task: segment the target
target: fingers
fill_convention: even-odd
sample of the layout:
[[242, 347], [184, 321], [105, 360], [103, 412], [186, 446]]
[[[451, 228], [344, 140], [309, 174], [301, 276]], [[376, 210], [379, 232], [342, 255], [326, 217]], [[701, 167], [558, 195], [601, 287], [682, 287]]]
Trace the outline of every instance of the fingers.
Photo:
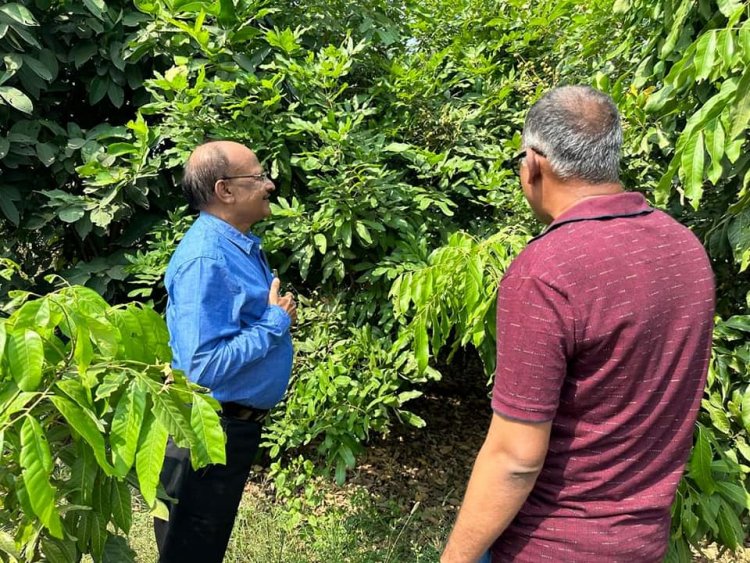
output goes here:
[[278, 294], [280, 286], [280, 281], [278, 277], [275, 277], [272, 282], [270, 287], [269, 294], [269, 305], [275, 305], [279, 304], [279, 294]]
[[277, 305], [283, 308], [291, 318], [293, 323], [296, 321], [296, 317], [297, 307], [292, 293], [288, 292], [283, 296], [279, 298]]

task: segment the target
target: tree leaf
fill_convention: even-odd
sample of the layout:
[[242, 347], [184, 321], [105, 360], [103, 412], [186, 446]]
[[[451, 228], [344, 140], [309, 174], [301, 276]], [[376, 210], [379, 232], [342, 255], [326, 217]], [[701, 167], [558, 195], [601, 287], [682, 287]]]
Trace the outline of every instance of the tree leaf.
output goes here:
[[0, 99], [4, 100], [9, 105], [20, 111], [29, 114], [33, 113], [33, 103], [29, 97], [17, 88], [5, 86], [0, 86]]
[[94, 105], [103, 99], [107, 93], [109, 86], [109, 79], [108, 74], [104, 76], [96, 76], [91, 82], [89, 90], [89, 104]]
[[55, 506], [55, 490], [48, 480], [53, 468], [53, 463], [47, 439], [39, 423], [32, 416], [26, 416], [21, 431], [21, 442], [20, 463], [22, 468], [23, 480], [32, 509], [42, 523], [54, 537], [63, 538], [62, 522]]
[[99, 471], [100, 471], [92, 451], [87, 444], [82, 442], [77, 444], [77, 455], [71, 469], [71, 484], [73, 484], [75, 492], [73, 498], [74, 502], [81, 505], [90, 506], [92, 502], [92, 495], [93, 491]]
[[84, 64], [93, 56], [97, 53], [98, 49], [97, 45], [92, 41], [83, 41], [76, 44], [71, 53], [71, 57], [72, 57], [76, 68], [80, 68]]
[[102, 563], [131, 563], [135, 561], [135, 553], [128, 545], [126, 538], [119, 536], [110, 535], [107, 537], [102, 556]]
[[367, 228], [364, 224], [360, 222], [355, 222], [355, 228], [356, 232], [362, 242], [367, 246], [371, 245], [373, 241], [371, 236]]
[[31, 69], [37, 76], [48, 82], [52, 81], [55, 77], [52, 71], [45, 64], [31, 56], [25, 55], [24, 54], [23, 59], [24, 65]]
[[414, 350], [417, 361], [418, 369], [420, 373], [424, 371], [428, 365], [429, 351], [429, 346], [425, 320], [423, 316], [413, 323], [414, 339]]
[[110, 439], [115, 475], [123, 477], [129, 472], [134, 462], [146, 404], [146, 392], [134, 379], [127, 388], [118, 402], [111, 424]]
[[687, 197], [694, 209], [698, 209], [703, 192], [703, 182], [704, 162], [705, 156], [703, 132], [699, 131], [697, 134], [693, 134], [688, 140], [685, 146], [681, 161], [681, 167], [685, 174], [685, 196]]
[[104, 0], [83, 0], [84, 4], [89, 11], [97, 18], [104, 21], [104, 15], [107, 11], [107, 7]]
[[184, 403], [177, 399], [168, 391], [161, 389], [161, 385], [150, 380], [146, 380], [147, 387], [150, 387], [150, 396], [153, 402], [153, 411], [157, 418], [173, 438], [176, 444], [181, 447], [191, 448], [195, 446], [197, 439], [190, 423], [190, 412], [187, 408]]
[[750, 433], [750, 387], [746, 387], [743, 393], [742, 397], [741, 408], [742, 422], [746, 432]]
[[738, 517], [732, 506], [727, 503], [724, 499], [721, 499], [721, 504], [718, 515], [719, 535], [723, 544], [734, 550], [741, 544], [745, 536], [742, 525]]
[[744, 74], [738, 85], [735, 97], [735, 103], [732, 112], [732, 116], [731, 120], [732, 126], [727, 140], [731, 142], [739, 138], [746, 129], [750, 120], [750, 71], [746, 69]]
[[141, 494], [149, 507], [153, 507], [156, 500], [156, 493], [159, 482], [159, 478], [164, 460], [168, 436], [167, 430], [155, 417], [151, 411], [147, 411], [140, 434], [138, 450], [136, 454], [136, 469]]
[[0, 197], [0, 209], [8, 220], [15, 226], [18, 226], [20, 222], [20, 215], [16, 206], [13, 201], [6, 197]]
[[36, 152], [37, 156], [42, 164], [46, 167], [48, 167], [55, 162], [56, 150], [55, 146], [50, 143], [38, 143], [36, 146]]
[[712, 30], [703, 34], [696, 44], [696, 52], [694, 58], [694, 63], [696, 67], [696, 83], [708, 78], [713, 69], [717, 47], [717, 30]]
[[710, 123], [705, 132], [706, 138], [706, 148], [711, 158], [711, 163], [707, 175], [712, 184], [716, 185], [723, 172], [722, 161], [724, 155], [725, 139], [724, 130], [720, 119], [715, 119]]
[[110, 80], [108, 87], [107, 93], [110, 100], [113, 105], [118, 108], [122, 107], [124, 100], [124, 89], [114, 82]]
[[712, 451], [706, 434], [706, 430], [702, 425], [698, 425], [697, 430], [697, 438], [689, 464], [691, 475], [704, 493], [709, 495], [714, 493], [716, 485], [711, 473]]
[[196, 394], [193, 398], [193, 402], [191, 410], [191, 425], [195, 433], [199, 447], [192, 453], [191, 458], [194, 467], [207, 463], [226, 464], [225, 437], [218, 414], [206, 399]]
[[78, 555], [75, 542], [70, 540], [59, 540], [59, 539], [43, 537], [41, 541], [42, 552], [45, 556], [45, 561], [52, 563], [76, 563]]
[[321, 254], [325, 255], [327, 247], [327, 240], [325, 235], [321, 233], [317, 233], [313, 236], [316, 247]]
[[729, 18], [742, 4], [742, 0], [717, 0], [717, 4], [721, 12], [725, 17]]
[[750, 496], [746, 490], [740, 485], [723, 481], [719, 481], [717, 484], [718, 491], [727, 499], [737, 504], [738, 507], [742, 510], [747, 510], [750, 506]]
[[0, 6], [0, 12], [4, 13], [11, 19], [25, 26], [37, 26], [39, 25], [30, 11], [23, 5], [16, 3], [10, 3]]
[[422, 428], [426, 426], [426, 423], [424, 419], [417, 415], [408, 411], [400, 410], [399, 414], [404, 420], [408, 424], [417, 428]]
[[106, 457], [104, 439], [90, 412], [79, 407], [69, 400], [60, 396], [52, 396], [50, 399], [57, 409], [77, 433], [90, 445], [92, 449], [98, 464], [107, 475], [113, 475], [113, 468], [109, 463]]
[[111, 493], [110, 502], [112, 509], [112, 515], [115, 523], [124, 533], [128, 534], [132, 524], [132, 510], [131, 495], [127, 483], [115, 479], [111, 487]]
[[19, 388], [24, 391], [30, 392], [37, 390], [42, 380], [44, 360], [44, 346], [41, 336], [33, 330], [27, 329], [20, 331], [14, 331], [9, 334], [7, 352], [10, 371]]
[[19, 561], [21, 561], [22, 557], [16, 548], [15, 541], [11, 535], [4, 530], [0, 529], [0, 551], [9, 555]]

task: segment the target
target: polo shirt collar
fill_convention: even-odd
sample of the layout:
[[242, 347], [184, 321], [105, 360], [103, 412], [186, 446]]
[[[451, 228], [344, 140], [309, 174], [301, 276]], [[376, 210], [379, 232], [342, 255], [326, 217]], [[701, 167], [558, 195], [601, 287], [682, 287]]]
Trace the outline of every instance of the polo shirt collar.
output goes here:
[[205, 211], [201, 211], [199, 219], [230, 242], [248, 254], [252, 253], [254, 246], [260, 248], [261, 240], [255, 235], [249, 231], [246, 233], [242, 233], [233, 226], [221, 219]]
[[642, 194], [635, 192], [623, 192], [615, 194], [595, 197], [580, 202], [555, 219], [543, 232], [532, 239], [537, 240], [562, 225], [570, 223], [591, 220], [599, 220], [623, 217], [632, 217], [650, 213], [655, 210], [649, 205]]

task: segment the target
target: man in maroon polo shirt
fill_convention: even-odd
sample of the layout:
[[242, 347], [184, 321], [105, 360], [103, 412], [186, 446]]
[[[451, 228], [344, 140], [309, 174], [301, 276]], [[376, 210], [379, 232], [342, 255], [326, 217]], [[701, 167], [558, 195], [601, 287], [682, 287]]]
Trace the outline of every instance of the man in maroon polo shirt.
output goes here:
[[706, 253], [695, 235], [664, 213], [649, 206], [641, 194], [624, 192], [617, 176], [622, 135], [618, 111], [609, 97], [586, 86], [555, 88], [530, 109], [522, 132], [525, 157], [519, 170], [524, 193], [537, 217], [549, 226], [513, 262], [500, 284], [497, 311], [497, 367], [492, 403], [494, 413], [486, 439], [477, 457], [461, 511], [441, 561], [541, 562], [661, 562], [667, 550], [671, 505], [691, 447], [693, 428], [704, 386], [710, 352], [714, 298], [713, 274]]

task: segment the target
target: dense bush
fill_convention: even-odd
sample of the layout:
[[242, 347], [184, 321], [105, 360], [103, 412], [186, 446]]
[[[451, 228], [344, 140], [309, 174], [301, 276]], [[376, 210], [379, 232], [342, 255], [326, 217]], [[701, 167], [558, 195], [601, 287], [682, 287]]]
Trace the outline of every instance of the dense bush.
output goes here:
[[[440, 377], [431, 360], [443, 348], [474, 347], [490, 374], [494, 361], [494, 297], [504, 268], [539, 226], [533, 222], [507, 161], [519, 147], [524, 111], [554, 83], [587, 82], [611, 93], [624, 114], [626, 140], [623, 180], [692, 228], [706, 242], [717, 274], [719, 305], [714, 354], [694, 451], [675, 506], [671, 558], [684, 561], [688, 548], [706, 539], [734, 549], [747, 529], [750, 409], [748, 338], [750, 239], [748, 124], [750, 117], [750, 25], [748, 1], [616, 0], [541, 2], [463, 0], [419, 2], [279, 2], [275, 0], [139, 0], [124, 2], [23, 0], [0, 6], [0, 72], [0, 231], [4, 255], [23, 265], [1, 285], [6, 312], [18, 311], [9, 289], [23, 287], [44, 294], [53, 288], [43, 275], [55, 272], [121, 303], [136, 297], [161, 310], [165, 304], [161, 278], [172, 251], [192, 221], [176, 190], [183, 161], [196, 144], [208, 138], [231, 138], [254, 148], [278, 185], [272, 220], [258, 226], [271, 260], [285, 283], [301, 295], [300, 324], [295, 335], [297, 357], [291, 390], [265, 434], [279, 491], [291, 495], [318, 462], [342, 480], [371, 433], [386, 433], [393, 422], [424, 423], [406, 410], [423, 382]], [[25, 422], [12, 418], [10, 429], [20, 433]]]

